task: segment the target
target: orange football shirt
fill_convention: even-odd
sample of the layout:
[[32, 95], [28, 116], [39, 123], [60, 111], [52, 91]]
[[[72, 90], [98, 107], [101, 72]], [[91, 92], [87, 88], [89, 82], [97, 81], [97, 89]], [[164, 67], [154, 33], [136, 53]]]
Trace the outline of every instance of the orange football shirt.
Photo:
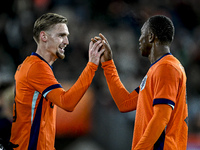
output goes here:
[[147, 126], [151, 119], [154, 113], [153, 110], [153, 105], [164, 104], [171, 106], [173, 110], [169, 121], [165, 129], [157, 141], [152, 148], [149, 148], [149, 150], [186, 150], [188, 129], [187, 123], [188, 111], [186, 100], [186, 75], [183, 67], [179, 61], [170, 53], [169, 53], [160, 58], [156, 62], [152, 64], [149, 70], [138, 88], [131, 93], [128, 92], [123, 85], [120, 80], [115, 66], [112, 60], [107, 62], [101, 63], [104, 71], [111, 94], [117, 105], [119, 109], [123, 112], [127, 112], [136, 109], [136, 114], [134, 130], [133, 138], [132, 149], [133, 150], [143, 135]]
[[32, 55], [27, 57], [24, 61], [18, 68], [15, 74], [16, 90], [15, 99], [13, 107], [13, 119], [10, 142], [20, 146], [15, 149], [41, 150], [45, 149], [52, 150], [54, 149], [55, 133], [55, 125], [56, 109], [53, 104], [55, 104], [64, 109], [68, 111], [72, 111], [81, 98], [88, 88], [91, 83], [95, 73], [97, 69], [97, 65], [89, 62], [77, 81], [68, 91], [65, 91], [55, 78], [53, 73], [52, 68], [43, 58], [36, 53], [32, 53]]

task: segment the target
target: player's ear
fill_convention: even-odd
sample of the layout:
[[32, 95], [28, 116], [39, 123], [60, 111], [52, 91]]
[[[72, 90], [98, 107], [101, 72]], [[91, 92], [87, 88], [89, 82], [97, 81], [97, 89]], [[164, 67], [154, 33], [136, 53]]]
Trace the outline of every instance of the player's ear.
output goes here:
[[48, 41], [47, 40], [47, 34], [43, 31], [41, 31], [40, 34], [40, 40], [44, 42]]
[[148, 37], [149, 43], [153, 43], [153, 42], [155, 38], [155, 34], [153, 32], [149, 32], [149, 36]]

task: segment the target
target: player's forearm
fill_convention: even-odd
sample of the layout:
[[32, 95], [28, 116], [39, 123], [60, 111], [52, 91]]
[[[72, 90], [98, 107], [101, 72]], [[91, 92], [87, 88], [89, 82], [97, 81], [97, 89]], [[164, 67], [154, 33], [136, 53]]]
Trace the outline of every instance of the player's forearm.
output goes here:
[[137, 101], [137, 99], [138, 93], [134, 91], [130, 94], [126, 89], [122, 83], [119, 77], [118, 73], [114, 64], [113, 60], [112, 60], [102, 63], [102, 67], [104, 70], [104, 74], [106, 78], [109, 89], [112, 96], [118, 108], [121, 112], [125, 112], [129, 111], [134, 110], [136, 109]]
[[154, 114], [147, 127], [142, 137], [134, 149], [135, 150], [148, 150], [152, 149], [154, 145], [161, 135], [167, 125], [168, 121], [169, 122], [172, 110], [172, 108], [168, 105], [155, 105], [154, 108]]
[[53, 103], [54, 103], [60, 107], [66, 110], [67, 111], [73, 111], [73, 110], [78, 103], [81, 99], [89, 87], [92, 81], [98, 66], [90, 62], [89, 62], [81, 74], [76, 82], [69, 90], [65, 91], [62, 90], [64, 89], [56, 89], [51, 92], [47, 95], [49, 99], [51, 99]]

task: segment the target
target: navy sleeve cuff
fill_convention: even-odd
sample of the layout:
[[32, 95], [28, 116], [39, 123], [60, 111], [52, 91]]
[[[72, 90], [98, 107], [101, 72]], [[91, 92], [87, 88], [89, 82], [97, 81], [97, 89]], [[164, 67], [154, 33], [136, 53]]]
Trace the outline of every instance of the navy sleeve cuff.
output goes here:
[[168, 99], [162, 98], [157, 98], [159, 99], [154, 99], [153, 102], [153, 106], [159, 104], [166, 104], [172, 107], [173, 110], [175, 106], [175, 103], [172, 101]]
[[52, 85], [45, 89], [42, 94], [44, 98], [45, 98], [48, 93], [52, 90], [57, 88], [61, 88], [63, 87], [59, 84], [56, 84]]

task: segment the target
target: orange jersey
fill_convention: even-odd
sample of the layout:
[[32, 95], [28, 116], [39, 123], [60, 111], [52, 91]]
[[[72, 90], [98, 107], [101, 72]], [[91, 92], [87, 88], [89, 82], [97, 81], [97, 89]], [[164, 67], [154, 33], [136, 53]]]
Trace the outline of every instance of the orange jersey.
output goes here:
[[[133, 150], [142, 137], [154, 113], [153, 110], [153, 106], [160, 104], [165, 104], [170, 106], [173, 110], [169, 121], [162, 134], [153, 147], [147, 148], [150, 150], [162, 150], [160, 149], [169, 150], [186, 150], [187, 142], [187, 138], [188, 128], [187, 123], [188, 111], [186, 101], [186, 77], [185, 72], [182, 66], [178, 60], [169, 53], [165, 55], [155, 62], [151, 66], [148, 72], [142, 81], [140, 86], [135, 90], [131, 93], [127, 92], [123, 86], [120, 82], [118, 75], [115, 68], [114, 63], [110, 62], [103, 63], [104, 72], [108, 83], [109, 88], [112, 92], [111, 93], [119, 109], [120, 109], [124, 112], [136, 109], [136, 115], [135, 122], [133, 139], [132, 148]], [[118, 99], [119, 96], [122, 99]], [[153, 137], [155, 135], [149, 135]], [[115, 95], [117, 92], [118, 96]]]
[[[73, 87], [69, 90], [65, 92], [62, 87], [55, 78], [53, 73], [52, 68], [43, 58], [36, 53], [32, 53], [32, 55], [26, 58], [22, 64], [18, 68], [15, 75], [16, 87], [16, 92], [14, 105], [13, 110], [13, 119], [10, 142], [20, 146], [15, 149], [41, 150], [45, 149], [52, 150], [54, 149], [55, 133], [55, 122], [56, 110], [53, 104], [55, 104], [64, 109], [70, 111], [74, 108], [81, 98], [89, 86], [93, 78], [95, 72], [97, 68], [93, 63], [89, 63]], [[79, 87], [79, 89], [76, 88]], [[76, 91], [79, 90], [79, 92]]]

